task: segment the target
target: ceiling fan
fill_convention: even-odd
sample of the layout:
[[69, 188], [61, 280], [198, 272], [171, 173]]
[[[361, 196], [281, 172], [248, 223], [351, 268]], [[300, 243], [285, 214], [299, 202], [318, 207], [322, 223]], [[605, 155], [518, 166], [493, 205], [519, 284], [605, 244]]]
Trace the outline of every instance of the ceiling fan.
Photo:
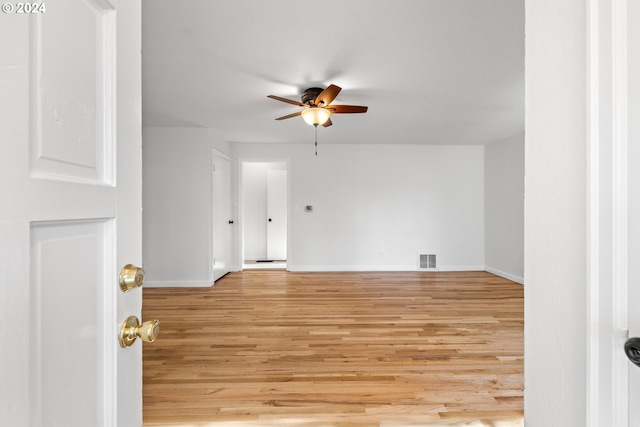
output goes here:
[[367, 112], [368, 106], [338, 105], [330, 105], [342, 89], [335, 85], [331, 84], [325, 89], [314, 87], [306, 89], [301, 96], [301, 102], [280, 97], [273, 95], [268, 95], [268, 98], [295, 105], [304, 108], [304, 110], [277, 118], [274, 120], [282, 120], [294, 117], [301, 116], [309, 124], [316, 127], [320, 125], [327, 127], [332, 125], [330, 117], [333, 114], [342, 114], [363, 113]]

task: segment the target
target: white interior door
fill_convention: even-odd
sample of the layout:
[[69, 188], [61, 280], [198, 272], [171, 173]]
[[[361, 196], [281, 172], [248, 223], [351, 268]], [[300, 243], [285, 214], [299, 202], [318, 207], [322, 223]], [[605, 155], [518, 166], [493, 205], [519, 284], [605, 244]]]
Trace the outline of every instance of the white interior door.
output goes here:
[[268, 170], [267, 173], [267, 242], [267, 258], [270, 260], [287, 260], [287, 170]]
[[142, 422], [141, 347], [120, 348], [117, 338], [122, 320], [129, 315], [141, 316], [141, 289], [124, 293], [118, 289], [118, 272], [126, 263], [141, 264], [141, 166], [140, 1], [60, 0], [46, 5], [46, 10], [29, 16], [3, 13], [0, 17], [0, 152], [0, 318], [0, 424], [10, 426], [140, 426]]
[[212, 159], [212, 192], [213, 234], [212, 238], [213, 268], [213, 281], [217, 280], [221, 277], [230, 272], [231, 256], [231, 228], [233, 225], [231, 215], [231, 204], [230, 200], [231, 190], [231, 181], [230, 162], [229, 158], [220, 153], [214, 151]]

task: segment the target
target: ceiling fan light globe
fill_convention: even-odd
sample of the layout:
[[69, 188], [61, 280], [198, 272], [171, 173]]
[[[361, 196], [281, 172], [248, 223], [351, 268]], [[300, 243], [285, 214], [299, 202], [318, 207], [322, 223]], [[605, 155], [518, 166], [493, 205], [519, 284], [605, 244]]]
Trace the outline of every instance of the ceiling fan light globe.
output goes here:
[[301, 114], [306, 123], [313, 126], [322, 125], [329, 119], [331, 112], [324, 108], [314, 107], [304, 109]]

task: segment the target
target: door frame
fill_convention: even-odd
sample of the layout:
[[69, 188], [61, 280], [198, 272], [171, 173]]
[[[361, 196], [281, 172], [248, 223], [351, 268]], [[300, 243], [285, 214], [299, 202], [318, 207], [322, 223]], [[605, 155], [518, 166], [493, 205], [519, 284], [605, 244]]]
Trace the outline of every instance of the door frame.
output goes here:
[[587, 209], [587, 390], [587, 426], [615, 425], [621, 427], [629, 427], [629, 367], [623, 349], [624, 343], [628, 336], [628, 314], [627, 310], [628, 274], [627, 243], [628, 239], [627, 184], [628, 169], [627, 164], [628, 139], [627, 94], [627, 0], [587, 0]]
[[243, 157], [238, 159], [237, 191], [238, 201], [238, 219], [239, 225], [236, 237], [237, 247], [238, 271], [244, 270], [244, 242], [245, 232], [244, 217], [245, 213], [244, 200], [244, 183], [243, 179], [245, 163], [285, 163], [287, 172], [287, 224], [286, 228], [287, 232], [286, 271], [290, 271], [292, 263], [292, 255], [293, 253], [291, 244], [292, 240], [292, 214], [291, 191], [292, 182], [291, 175], [291, 160], [288, 158], [265, 158]]

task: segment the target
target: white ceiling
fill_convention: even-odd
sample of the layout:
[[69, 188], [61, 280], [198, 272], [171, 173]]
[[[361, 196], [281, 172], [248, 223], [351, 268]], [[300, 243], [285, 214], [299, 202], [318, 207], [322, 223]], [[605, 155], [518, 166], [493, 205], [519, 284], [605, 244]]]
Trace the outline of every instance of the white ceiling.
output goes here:
[[486, 144], [524, 131], [524, 0], [269, 0], [143, 0], [143, 126], [211, 127], [230, 142], [313, 142], [313, 129], [299, 117], [277, 122], [274, 118], [296, 112], [300, 107], [268, 99], [269, 94], [299, 100], [301, 92], [308, 87], [335, 84], [343, 89], [333, 103], [369, 106], [367, 114], [334, 115], [332, 127], [318, 129], [318, 140], [323, 143]]

